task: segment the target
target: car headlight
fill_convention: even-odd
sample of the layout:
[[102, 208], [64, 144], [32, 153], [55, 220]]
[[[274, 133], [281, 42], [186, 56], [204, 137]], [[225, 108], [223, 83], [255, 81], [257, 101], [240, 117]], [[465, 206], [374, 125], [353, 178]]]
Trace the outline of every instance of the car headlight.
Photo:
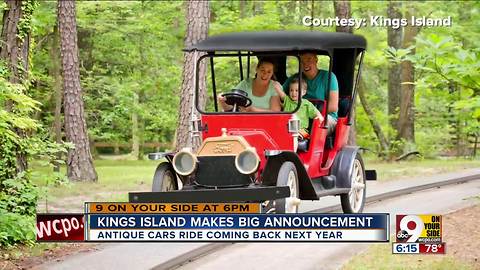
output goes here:
[[189, 148], [184, 148], [174, 156], [172, 164], [175, 171], [179, 174], [185, 176], [192, 174], [195, 170], [197, 166], [197, 160], [196, 156], [192, 153], [191, 152]]
[[240, 173], [248, 175], [253, 173], [257, 171], [259, 164], [260, 160], [255, 150], [255, 148], [248, 148], [237, 155], [235, 159], [235, 165], [237, 169]]

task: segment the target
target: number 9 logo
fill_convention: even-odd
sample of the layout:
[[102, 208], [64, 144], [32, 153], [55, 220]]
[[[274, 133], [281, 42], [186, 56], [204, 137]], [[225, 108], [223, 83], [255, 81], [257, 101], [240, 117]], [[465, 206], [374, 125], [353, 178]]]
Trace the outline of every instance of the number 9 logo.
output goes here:
[[415, 215], [410, 215], [403, 217], [401, 221], [400, 222], [400, 230], [406, 231], [409, 235], [411, 235], [409, 239], [408, 238], [406, 242], [416, 242], [421, 234], [423, 230], [424, 224], [420, 217], [419, 217]]

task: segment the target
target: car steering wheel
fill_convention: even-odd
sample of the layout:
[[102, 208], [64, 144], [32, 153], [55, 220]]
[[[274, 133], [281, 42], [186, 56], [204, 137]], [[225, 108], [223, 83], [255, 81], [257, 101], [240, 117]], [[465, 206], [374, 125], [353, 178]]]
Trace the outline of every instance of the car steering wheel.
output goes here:
[[239, 89], [232, 89], [231, 92], [222, 94], [222, 96], [226, 98], [226, 104], [234, 106], [233, 107], [233, 112], [238, 112], [238, 106], [247, 107], [251, 106], [252, 105], [252, 101], [251, 100], [248, 96], [247, 92], [244, 91]]

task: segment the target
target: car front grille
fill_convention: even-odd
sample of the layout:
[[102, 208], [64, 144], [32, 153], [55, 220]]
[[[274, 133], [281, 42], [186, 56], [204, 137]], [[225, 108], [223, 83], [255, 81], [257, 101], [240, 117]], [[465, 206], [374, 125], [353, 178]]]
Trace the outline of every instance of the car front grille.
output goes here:
[[216, 187], [220, 188], [225, 187], [235, 187], [246, 186], [252, 183], [251, 176], [241, 174], [237, 169], [235, 165], [235, 156], [198, 156], [198, 167], [194, 182], [202, 186], [209, 187]]

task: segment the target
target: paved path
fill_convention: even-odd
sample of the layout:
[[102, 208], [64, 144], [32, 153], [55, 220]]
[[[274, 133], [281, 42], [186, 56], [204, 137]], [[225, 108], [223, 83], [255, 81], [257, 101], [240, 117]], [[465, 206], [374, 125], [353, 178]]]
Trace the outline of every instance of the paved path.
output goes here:
[[[78, 254], [69, 257], [60, 262], [43, 264], [35, 269], [79, 269], [83, 270], [92, 269], [98, 270], [105, 269], [148, 269], [167, 261], [174, 257], [187, 253], [196, 248], [206, 245], [202, 243], [125, 243], [121, 244], [106, 244], [101, 246], [100, 250], [93, 252]], [[368, 182], [367, 197], [378, 195], [383, 193], [397, 190], [401, 188], [412, 187], [417, 185], [449, 180], [455, 178], [476, 175], [480, 175], [480, 168], [461, 172], [444, 174], [430, 177], [419, 177], [415, 179], [409, 180], [382, 182]], [[328, 197], [314, 202], [306, 201], [302, 202], [301, 208], [301, 212], [311, 211], [318, 208], [324, 207], [333, 206], [339, 203], [339, 197]], [[302, 247], [299, 244], [279, 244], [273, 245], [278, 252], [272, 253], [265, 250], [263, 245], [272, 245], [270, 244], [257, 244], [257, 249], [261, 251], [260, 254], [274, 254], [277, 256], [284, 256], [281, 254], [287, 254], [293, 245], [297, 248]], [[340, 248], [336, 251], [328, 249], [326, 252], [332, 251], [336, 254], [343, 254], [348, 258], [351, 254], [343, 248]], [[241, 249], [245, 244], [238, 244], [231, 247], [235, 249]], [[378, 210], [373, 210], [380, 212], [389, 212], [381, 206]], [[419, 212], [431, 213], [434, 209], [425, 209]], [[303, 246], [304, 250], [312, 249], [312, 244]], [[448, 200], [462, 200], [455, 195]], [[345, 246], [351, 246], [351, 244], [338, 244], [338, 247]], [[313, 247], [317, 248], [324, 244], [313, 244]], [[367, 207], [365, 211], [372, 212], [371, 208]], [[400, 208], [408, 212], [408, 208]]]
[[[416, 178], [390, 181], [367, 181], [367, 198], [369, 198], [390, 192], [395, 192], [402, 189], [412, 188], [421, 185], [434, 184], [432, 183], [443, 182], [462, 177], [480, 176], [480, 168], [475, 169], [470, 169], [459, 172], [455, 172], [425, 177], [420, 176]], [[319, 201], [302, 201], [300, 212], [306, 212], [314, 210], [318, 208], [329, 207], [336, 205], [340, 203], [340, 197], [329, 196], [320, 199]]]
[[[178, 270], [224, 269], [227, 264], [229, 270], [246, 269], [266, 270], [271, 269], [293, 269], [298, 270], [321, 269], [327, 270], [340, 268], [353, 256], [365, 250], [369, 244], [344, 243], [242, 243], [233, 245], [201, 258], [179, 268]], [[394, 231], [396, 214], [445, 214], [478, 203], [473, 197], [480, 195], [480, 181], [477, 180], [462, 184], [447, 186], [440, 188], [435, 188], [367, 205], [364, 212], [389, 212], [391, 219], [391, 231]], [[377, 245], [384, 245], [387, 243], [380, 243]], [[448, 239], [443, 239], [448, 244]]]

